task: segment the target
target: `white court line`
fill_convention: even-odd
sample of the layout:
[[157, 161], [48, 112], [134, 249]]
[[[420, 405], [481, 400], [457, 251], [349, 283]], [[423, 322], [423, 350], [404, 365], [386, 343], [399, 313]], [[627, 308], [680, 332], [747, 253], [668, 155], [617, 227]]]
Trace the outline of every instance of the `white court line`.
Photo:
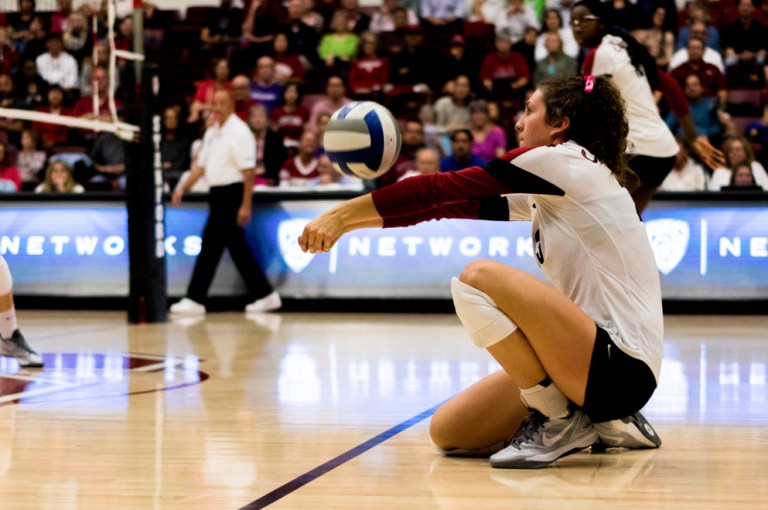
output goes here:
[[[87, 386], [86, 384], [61, 384], [53, 387], [35, 389], [18, 393], [0, 396], [0, 404], [33, 396], [44, 395], [75, 388], [81, 388]], [[98, 383], [94, 383], [93, 385]]]

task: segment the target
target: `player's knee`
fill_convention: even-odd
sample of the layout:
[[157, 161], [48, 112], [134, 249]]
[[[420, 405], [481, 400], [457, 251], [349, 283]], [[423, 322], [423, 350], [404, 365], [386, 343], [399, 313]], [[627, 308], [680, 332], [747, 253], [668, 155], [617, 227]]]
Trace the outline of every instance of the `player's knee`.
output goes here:
[[489, 348], [513, 333], [517, 329], [517, 325], [504, 313], [490, 296], [472, 285], [465, 283], [458, 278], [453, 278], [451, 282], [451, 289], [455, 309], [458, 316], [475, 345], [481, 348]]
[[452, 420], [450, 420], [444, 406], [442, 406], [436, 410], [431, 419], [429, 430], [430, 437], [435, 446], [441, 450], [447, 451], [457, 447], [459, 439], [456, 436], [455, 426], [452, 426]]
[[475, 288], [482, 289], [492, 276], [491, 262], [484, 260], [476, 260], [469, 263], [462, 271], [458, 278], [460, 282]]

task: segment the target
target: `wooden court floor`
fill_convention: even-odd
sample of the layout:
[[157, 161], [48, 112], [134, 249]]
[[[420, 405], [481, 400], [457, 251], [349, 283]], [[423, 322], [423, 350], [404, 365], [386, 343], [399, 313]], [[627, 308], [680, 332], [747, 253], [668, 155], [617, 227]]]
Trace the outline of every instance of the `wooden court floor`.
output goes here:
[[479, 378], [497, 369], [485, 352], [475, 349], [452, 314], [411, 315], [282, 313], [249, 317], [236, 313], [209, 314], [205, 320], [129, 326], [122, 312], [20, 311], [18, 320], [31, 344], [44, 354], [47, 365], [43, 371], [21, 370], [12, 359], [0, 358], [0, 509], [44, 509], [332, 509], [715, 509], [768, 509], [768, 316], [668, 316], [664, 366], [659, 389], [644, 411], [664, 440], [661, 450], [575, 454], [546, 469], [525, 471], [491, 469], [486, 460], [443, 458], [432, 447], [427, 433], [433, 408]]

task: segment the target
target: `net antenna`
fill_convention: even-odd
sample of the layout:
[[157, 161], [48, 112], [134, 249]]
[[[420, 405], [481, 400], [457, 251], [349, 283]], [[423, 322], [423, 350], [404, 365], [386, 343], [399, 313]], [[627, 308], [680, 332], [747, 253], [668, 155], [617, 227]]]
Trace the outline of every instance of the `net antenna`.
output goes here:
[[[109, 57], [108, 68], [109, 80], [107, 94], [107, 101], [110, 121], [99, 120], [99, 107], [100, 101], [98, 87], [94, 76], [93, 81], [92, 100], [94, 119], [90, 119], [12, 108], [0, 108], [0, 117], [37, 122], [41, 122], [96, 131], [110, 132], [127, 141], [135, 141], [140, 131], [139, 127], [119, 120], [115, 102], [116, 62], [118, 58], [134, 61], [143, 62], [145, 58], [143, 54], [117, 49], [115, 44], [114, 23], [115, 25], [117, 0], [108, 0], [106, 4], [107, 10], [107, 39], [109, 47]], [[98, 51], [96, 42], [98, 38], [98, 2], [94, 1], [92, 5], [92, 28], [94, 40], [93, 59], [94, 69], [98, 62]]]

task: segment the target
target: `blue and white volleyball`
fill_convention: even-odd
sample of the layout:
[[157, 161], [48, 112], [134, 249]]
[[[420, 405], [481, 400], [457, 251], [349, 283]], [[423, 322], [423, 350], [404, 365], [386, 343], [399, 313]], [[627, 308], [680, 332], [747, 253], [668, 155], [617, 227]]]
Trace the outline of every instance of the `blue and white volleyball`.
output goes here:
[[395, 118], [387, 108], [375, 102], [370, 101], [351, 102], [338, 110], [332, 115], [327, 125], [323, 141], [324, 148], [334, 168], [340, 173], [365, 179], [374, 179], [386, 173], [396, 161], [401, 147], [401, 136], [398, 124]]

